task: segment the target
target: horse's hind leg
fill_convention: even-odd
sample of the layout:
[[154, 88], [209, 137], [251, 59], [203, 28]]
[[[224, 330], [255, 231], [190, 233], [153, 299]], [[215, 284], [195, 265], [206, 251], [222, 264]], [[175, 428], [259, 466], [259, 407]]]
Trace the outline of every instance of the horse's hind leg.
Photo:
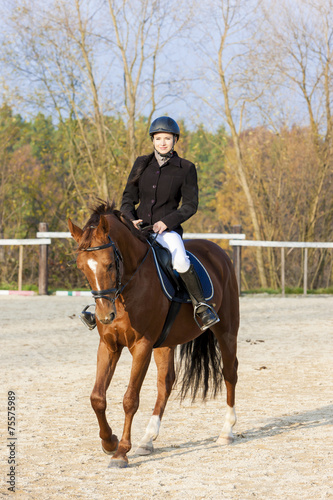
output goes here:
[[217, 441], [218, 444], [230, 444], [234, 441], [234, 437], [232, 429], [236, 422], [235, 401], [235, 389], [237, 381], [237, 376], [238, 362], [236, 354], [237, 346], [237, 333], [238, 327], [234, 329], [236, 333], [232, 333], [233, 329], [222, 332], [223, 326], [223, 319], [220, 324], [214, 326], [212, 329], [217, 337], [222, 354], [223, 366], [223, 375], [227, 391], [227, 409], [224, 424], [220, 435]]
[[117, 449], [118, 443], [117, 436], [114, 435], [106, 419], [106, 393], [115, 370], [116, 365], [121, 353], [121, 349], [114, 353], [111, 353], [104, 342], [100, 341], [97, 356], [97, 368], [96, 379], [94, 387], [90, 397], [92, 406], [96, 414], [100, 429], [100, 437], [102, 441], [102, 448], [105, 453], [112, 454]]
[[166, 348], [159, 348], [154, 350], [154, 357], [158, 371], [157, 376], [157, 385], [158, 393], [153, 414], [146, 429], [145, 434], [141, 440], [135, 453], [141, 455], [146, 455], [153, 452], [153, 442], [158, 436], [162, 417], [169, 397], [175, 380], [174, 359], [174, 348], [164, 347]]
[[236, 382], [234, 376], [237, 381], [237, 374], [235, 377], [235, 373], [237, 373], [237, 365], [238, 363], [236, 358], [233, 371], [233, 373], [230, 377], [223, 368], [224, 379], [227, 390], [227, 411], [226, 411], [224, 424], [220, 435], [217, 441], [217, 443], [222, 445], [226, 444], [230, 444], [234, 441], [233, 428], [237, 420], [236, 415], [234, 403], [235, 395], [235, 390]]

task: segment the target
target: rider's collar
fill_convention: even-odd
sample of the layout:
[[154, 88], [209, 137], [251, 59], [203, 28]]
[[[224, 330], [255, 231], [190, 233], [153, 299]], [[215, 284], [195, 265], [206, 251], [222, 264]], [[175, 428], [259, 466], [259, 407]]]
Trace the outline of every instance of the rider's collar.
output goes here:
[[172, 155], [169, 157], [163, 157], [155, 150], [154, 149], [154, 154], [155, 158], [161, 168], [163, 166], [168, 162], [171, 162], [169, 163], [180, 167], [181, 165], [180, 159], [176, 151], [172, 151]]

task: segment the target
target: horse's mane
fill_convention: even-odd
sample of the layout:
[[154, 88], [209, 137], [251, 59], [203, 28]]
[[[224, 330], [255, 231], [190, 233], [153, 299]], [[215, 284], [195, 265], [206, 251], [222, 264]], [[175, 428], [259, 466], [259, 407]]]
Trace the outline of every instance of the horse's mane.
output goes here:
[[136, 229], [129, 218], [123, 213], [115, 208], [115, 203], [113, 200], [112, 202], [108, 201], [98, 200], [99, 204], [94, 205], [96, 206], [91, 207], [92, 213], [89, 219], [83, 228], [83, 233], [79, 248], [81, 250], [88, 248], [91, 244], [94, 230], [99, 224], [101, 215], [113, 215], [117, 217], [119, 221], [125, 225], [129, 229], [131, 233], [135, 236], [141, 241], [145, 242], [147, 241], [146, 237], [140, 230]]

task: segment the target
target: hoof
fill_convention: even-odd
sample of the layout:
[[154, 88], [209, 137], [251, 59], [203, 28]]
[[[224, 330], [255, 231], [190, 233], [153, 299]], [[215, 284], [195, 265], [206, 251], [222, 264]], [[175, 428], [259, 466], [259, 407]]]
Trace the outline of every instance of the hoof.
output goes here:
[[128, 465], [128, 460], [126, 459], [111, 459], [109, 464], [108, 467], [109, 468], [126, 468]]
[[106, 450], [103, 446], [103, 444], [100, 446], [102, 447], [102, 451], [106, 454], [108, 455], [112, 455], [114, 454], [116, 450], [112, 451], [110, 451]]
[[102, 440], [102, 442], [101, 444], [103, 452], [107, 454], [107, 455], [111, 455], [115, 453], [117, 451], [119, 442], [117, 437], [113, 435], [111, 438], [111, 442]]
[[221, 445], [229, 445], [233, 443], [234, 442], [234, 438], [233, 436], [225, 435], [226, 436], [221, 436], [217, 439], [216, 444]]
[[140, 446], [136, 449], [135, 454], [142, 456], [151, 454], [152, 452], [153, 454], [154, 449], [152, 444], [144, 444], [142, 445], [138, 445]]

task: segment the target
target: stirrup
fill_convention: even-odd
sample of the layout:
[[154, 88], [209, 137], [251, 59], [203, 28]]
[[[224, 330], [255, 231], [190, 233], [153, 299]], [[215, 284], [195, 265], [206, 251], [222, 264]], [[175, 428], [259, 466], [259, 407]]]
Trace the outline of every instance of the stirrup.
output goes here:
[[83, 310], [79, 316], [80, 319], [83, 323], [89, 330], [93, 330], [96, 326], [95, 314], [88, 311], [87, 310], [89, 307], [94, 306], [95, 306], [95, 304], [91, 304], [87, 306], [83, 309]]
[[[212, 306], [204, 302], [200, 302], [194, 306], [194, 319], [196, 323], [202, 332], [203, 332], [214, 325], [218, 323], [220, 320], [216, 312]], [[198, 312], [198, 309], [202, 307], [206, 308], [203, 310], [205, 311]], [[203, 313], [207, 313], [207, 317], [203, 319], [200, 315], [206, 315]], [[202, 326], [197, 319], [197, 316], [201, 319], [202, 323]]]

